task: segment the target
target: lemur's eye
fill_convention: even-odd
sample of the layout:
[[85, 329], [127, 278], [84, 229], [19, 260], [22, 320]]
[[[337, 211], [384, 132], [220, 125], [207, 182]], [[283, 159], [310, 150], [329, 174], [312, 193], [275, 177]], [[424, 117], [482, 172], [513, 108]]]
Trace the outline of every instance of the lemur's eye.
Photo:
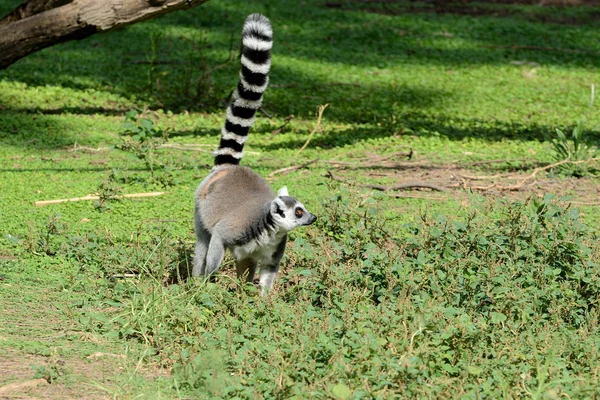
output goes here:
[[295, 215], [299, 218], [301, 218], [303, 215], [303, 210], [300, 208], [296, 208], [295, 213]]

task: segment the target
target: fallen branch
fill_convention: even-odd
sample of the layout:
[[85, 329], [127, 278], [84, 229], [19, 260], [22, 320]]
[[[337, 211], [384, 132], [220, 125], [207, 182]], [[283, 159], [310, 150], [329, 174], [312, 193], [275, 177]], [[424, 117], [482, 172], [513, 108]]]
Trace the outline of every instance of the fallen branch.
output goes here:
[[327, 172], [330, 178], [336, 181], [342, 182], [347, 184], [348, 182], [342, 178], [335, 174], [331, 170], [327, 170]]
[[139, 274], [135, 274], [128, 273], [124, 274], [115, 274], [111, 275], [111, 278], [119, 279], [130, 278], [134, 278], [139, 277]]
[[305, 143], [301, 148], [296, 154], [297, 157], [308, 145], [312, 137], [316, 131], [320, 129], [321, 120], [323, 112], [327, 108], [329, 104], [324, 104], [326, 105], [320, 105], [318, 106], [317, 117], [317, 121], [315, 126], [309, 135]]
[[[155, 148], [160, 149], [171, 149], [185, 151], [190, 151], [212, 153], [212, 151], [199, 148], [202, 147], [214, 147], [214, 145], [206, 144], [182, 144], [167, 143], [159, 145]], [[78, 145], [76, 141], [73, 146], [67, 150], [73, 152], [80, 151], [94, 153], [110, 150], [113, 148], [111, 147], [100, 147], [96, 148], [85, 146]], [[260, 155], [260, 152], [246, 151], [245, 150], [244, 154], [249, 155]]]
[[534, 161], [530, 159], [532, 158], [518, 158], [514, 159], [504, 159], [488, 160], [478, 161], [467, 163], [467, 165], [473, 166], [477, 166], [489, 164], [500, 163], [505, 163], [521, 161]]
[[[536, 182], [529, 182], [535, 178], [538, 173], [544, 171], [555, 168], [561, 165], [568, 164], [580, 164], [600, 161], [600, 158], [590, 158], [592, 159], [573, 161], [567, 159], [541, 167], [535, 168], [532, 173], [524, 177], [514, 174], [501, 174], [486, 176], [475, 176], [464, 174], [457, 174], [463, 181], [460, 183], [449, 187], [459, 187], [467, 189], [484, 190], [497, 189], [503, 191], [516, 191], [522, 189], [526, 184], [530, 186]], [[466, 185], [464, 180], [480, 180], [494, 179], [496, 178], [507, 178], [515, 180], [520, 179], [520, 181], [513, 185], [504, 186], [493, 183], [487, 186], [482, 186]]]
[[278, 174], [286, 174], [293, 171], [304, 168], [319, 161], [319, 159], [318, 158], [301, 165], [292, 166], [280, 169], [277, 170], [270, 173], [269, 176], [270, 178]]
[[271, 136], [274, 136], [278, 134], [284, 129], [294, 117], [294, 115], [292, 114], [290, 115], [284, 119], [284, 123], [278, 128], [273, 131], [272, 130]]
[[533, 179], [537, 174], [537, 173], [557, 167], [561, 165], [568, 164], [580, 164], [597, 161], [600, 161], [600, 158], [592, 158], [587, 160], [571, 161], [570, 159], [566, 159], [543, 167], [539, 167], [534, 170], [531, 174], [527, 176], [522, 180], [518, 184], [504, 187], [500, 187], [504, 190], [517, 190], [521, 189], [524, 184], [531, 179]]
[[491, 184], [487, 186], [480, 186], [470, 185], [468, 186], [464, 184], [464, 182], [463, 182], [461, 183], [460, 183], [448, 185], [449, 188], [458, 188], [476, 190], [482, 190], [486, 191], [494, 188], [498, 188], [502, 189], [500, 187], [494, 183]]
[[92, 354], [86, 357], [86, 358], [91, 360], [94, 359], [104, 357], [122, 358], [126, 358], [126, 356], [122, 354], [107, 353], [101, 352], [96, 352]]
[[265, 108], [261, 106], [258, 110], [260, 111], [266, 116], [271, 119], [273, 116], [268, 112], [264, 109]]
[[396, 198], [420, 199], [428, 200], [445, 201], [449, 200], [449, 198], [445, 197], [424, 196], [400, 193], [392, 193], [394, 194], [389, 194], [388, 196]]
[[384, 192], [391, 191], [402, 190], [410, 188], [427, 188], [431, 189], [435, 191], [444, 192], [445, 188], [436, 185], [423, 182], [411, 182], [413, 183], [408, 183], [391, 186], [378, 185], [374, 184], [365, 184], [360, 186], [377, 190], [384, 191]]
[[581, 205], [600, 205], [600, 202], [593, 202], [575, 201], [564, 201], [570, 204]]
[[71, 148], [68, 148], [68, 151], [72, 152], [79, 151], [90, 152], [94, 153], [103, 151], [108, 150], [111, 148], [109, 147], [101, 147], [95, 148], [86, 146], [82, 146], [75, 142]]
[[432, 184], [421, 182], [417, 182], [402, 184], [397, 185], [388, 187], [383, 185], [365, 184], [360, 184], [349, 182], [339, 176], [335, 174], [330, 170], [328, 170], [329, 177], [334, 180], [344, 183], [349, 184], [356, 186], [378, 190], [386, 192], [389, 191], [402, 190], [410, 188], [428, 188], [437, 191], [444, 192], [445, 188]]
[[[86, 195], [88, 196], [74, 198], [64, 199], [51, 200], [37, 201], [33, 204], [37, 207], [55, 204], [70, 202], [85, 201], [98, 200], [101, 198], [96, 195]], [[116, 196], [112, 197], [116, 199], [129, 198], [137, 198], [154, 197], [163, 195], [166, 192], [148, 192], [146, 193], [142, 193], [128, 194]]]
[[502, 174], [490, 175], [486, 176], [484, 175], [482, 176], [470, 175], [462, 173], [461, 174], [457, 174], [457, 176], [463, 179], [470, 180], [483, 180], [499, 178], [513, 177], [515, 175], [513, 174]]

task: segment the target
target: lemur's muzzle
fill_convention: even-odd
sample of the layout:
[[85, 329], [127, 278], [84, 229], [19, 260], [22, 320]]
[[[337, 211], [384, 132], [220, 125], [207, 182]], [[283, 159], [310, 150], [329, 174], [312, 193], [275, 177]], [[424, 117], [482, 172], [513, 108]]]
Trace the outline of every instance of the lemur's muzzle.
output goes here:
[[304, 225], [310, 225], [316, 221], [317, 219], [317, 217], [316, 216], [311, 214], [310, 219], [309, 217], [308, 222]]

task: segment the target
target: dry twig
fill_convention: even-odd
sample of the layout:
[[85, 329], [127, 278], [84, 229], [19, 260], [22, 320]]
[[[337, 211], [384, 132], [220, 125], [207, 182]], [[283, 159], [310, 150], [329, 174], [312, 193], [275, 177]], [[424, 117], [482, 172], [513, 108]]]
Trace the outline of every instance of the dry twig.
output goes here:
[[280, 133], [294, 117], [294, 115], [292, 114], [290, 115], [284, 119], [284, 123], [278, 128], [273, 131], [272, 131], [271, 135], [274, 136]]
[[94, 153], [104, 151], [110, 149], [110, 147], [101, 147], [95, 148], [86, 146], [82, 146], [75, 142], [72, 147], [68, 149], [68, 151], [73, 152], [79, 151], [90, 152]]
[[284, 168], [279, 169], [270, 173], [268, 178], [270, 178], [278, 174], [286, 174], [293, 171], [304, 168], [319, 161], [319, 159], [317, 158], [301, 165], [292, 166]]
[[165, 143], [157, 147], [158, 148], [163, 148], [179, 150], [186, 151], [193, 151], [211, 153], [212, 151], [204, 149], [198, 148], [198, 147], [202, 145], [181, 145], [169, 143]]
[[377, 190], [384, 191], [384, 192], [391, 191], [402, 190], [410, 188], [427, 188], [431, 189], [435, 191], [444, 192], [445, 188], [432, 184], [424, 182], [413, 182], [409, 183], [401, 184], [398, 185], [390, 186], [371, 184], [365, 184], [360, 186]]
[[399, 193], [394, 193], [392, 194], [388, 194], [388, 196], [396, 198], [420, 199], [431, 200], [442, 201], [446, 201], [450, 199], [447, 197], [424, 196], [415, 195], [411, 194]]
[[348, 184], [356, 186], [378, 190], [386, 192], [389, 191], [402, 190], [410, 188], [428, 188], [433, 190], [442, 192], [446, 189], [436, 185], [423, 182], [415, 182], [397, 185], [388, 187], [383, 185], [363, 184], [358, 184], [347, 181], [341, 177], [335, 174], [330, 170], [327, 171], [331, 179]]
[[474, 166], [477, 166], [489, 164], [500, 163], [505, 163], [523, 161], [533, 161], [529, 158], [518, 158], [514, 159], [504, 159], [488, 160], [471, 162], [466, 165]]
[[324, 105], [320, 105], [318, 106], [317, 117], [317, 121], [315, 126], [309, 135], [305, 143], [301, 148], [296, 154], [297, 157], [308, 145], [312, 137], [317, 130], [320, 130], [321, 121], [322, 115], [324, 111], [328, 106], [330, 104], [326, 104]]
[[[99, 200], [100, 197], [96, 195], [87, 195], [87, 196], [75, 198], [63, 199], [51, 200], [37, 201], [33, 204], [37, 207], [54, 204], [70, 202], [82, 201]], [[117, 199], [126, 198], [139, 198], [160, 196], [166, 193], [164, 192], [147, 192], [146, 193], [124, 194], [126, 195], [113, 196]]]
[[[535, 168], [532, 173], [524, 177], [517, 183], [513, 185], [502, 186], [494, 183], [487, 186], [473, 186], [471, 185], [467, 186], [464, 181], [457, 185], [453, 185], [452, 187], [460, 187], [478, 190], [489, 190], [495, 188], [499, 190], [512, 191], [516, 191], [522, 189], [526, 184], [530, 185], [535, 183], [535, 181], [531, 182], [530, 181], [535, 178], [538, 173], [544, 171], [555, 168], [561, 165], [568, 164], [580, 164], [600, 161], [600, 158], [590, 158], [592, 159], [573, 161], [567, 159], [541, 167]], [[520, 175], [510, 174], [502, 174], [487, 176], [474, 176], [463, 174], [459, 174], [461, 178], [472, 180], [482, 180], [500, 178], [520, 179]]]
[[592, 158], [587, 160], [571, 161], [570, 159], [566, 159], [543, 167], [539, 167], [535, 169], [532, 173], [519, 182], [518, 184], [504, 187], [501, 188], [504, 190], [517, 190], [521, 189], [526, 182], [535, 177], [537, 173], [557, 167], [561, 165], [568, 164], [581, 164], [591, 162], [595, 162], [600, 161], [600, 158]]

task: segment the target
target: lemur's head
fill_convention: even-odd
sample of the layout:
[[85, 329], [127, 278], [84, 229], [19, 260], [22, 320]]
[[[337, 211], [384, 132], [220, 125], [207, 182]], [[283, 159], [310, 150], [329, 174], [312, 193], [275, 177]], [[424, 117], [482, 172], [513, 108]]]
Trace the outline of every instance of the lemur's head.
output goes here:
[[271, 203], [271, 213], [274, 220], [277, 225], [284, 230], [289, 231], [299, 226], [309, 225], [315, 222], [317, 218], [316, 216], [307, 211], [303, 204], [293, 197], [289, 196], [286, 186], [277, 191], [277, 196]]

